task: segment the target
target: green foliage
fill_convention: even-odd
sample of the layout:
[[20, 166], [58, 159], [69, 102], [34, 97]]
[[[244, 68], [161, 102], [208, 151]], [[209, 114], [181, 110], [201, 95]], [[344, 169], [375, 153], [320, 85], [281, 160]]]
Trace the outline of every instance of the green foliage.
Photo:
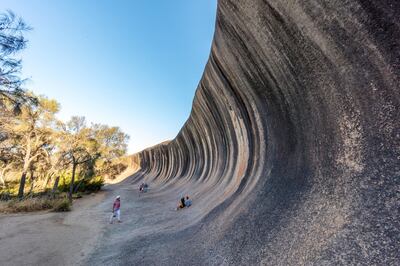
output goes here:
[[0, 188], [0, 201], [6, 201], [11, 199], [15, 197], [17, 197], [16, 196], [18, 192], [18, 182], [8, 182], [7, 187], [3, 188]]
[[[98, 177], [88, 178], [78, 178], [74, 183], [74, 190], [78, 187], [77, 192], [95, 192], [99, 191], [104, 184], [104, 178], [100, 176], [96, 176]], [[71, 173], [67, 173], [62, 176], [62, 177], [59, 184], [58, 189], [60, 192], [69, 192], [71, 181]]]
[[93, 178], [89, 180], [90, 181], [85, 184], [85, 189], [84, 191], [96, 192], [99, 191], [104, 184], [104, 178], [99, 176], [94, 178]]
[[[3, 126], [4, 139], [0, 141], [0, 181], [4, 184], [4, 175], [8, 172], [20, 173], [21, 179], [18, 196], [23, 198], [23, 188], [30, 182], [31, 172], [36, 176], [43, 176], [42, 181], [47, 180], [43, 185], [44, 190], [49, 183], [47, 176], [53, 179], [72, 170], [75, 172], [74, 186], [80, 191], [90, 190], [97, 191], [101, 186], [101, 182], [95, 182], [91, 181], [93, 177], [100, 176], [107, 178], [111, 178], [117, 175], [125, 169], [127, 165], [118, 158], [126, 153], [126, 143], [129, 137], [117, 127], [113, 127], [97, 124], [88, 127], [84, 117], [73, 117], [66, 123], [57, 120], [55, 116], [60, 107], [58, 103], [43, 96], [37, 96], [30, 94], [38, 99], [38, 104], [34, 106], [23, 106], [19, 115], [5, 119], [0, 117], [0, 122]], [[62, 191], [69, 191], [71, 175], [62, 177], [59, 187]], [[25, 185], [22, 177], [28, 177]], [[9, 193], [14, 195], [15, 190]]]
[[7, 110], [15, 111], [13, 113], [18, 113], [22, 104], [29, 102], [33, 104], [34, 100], [26, 96], [24, 91], [22, 88], [24, 81], [20, 76], [22, 65], [22, 60], [15, 56], [17, 53], [25, 49], [27, 41], [24, 37], [24, 33], [31, 29], [23, 20], [10, 11], [4, 13], [0, 13], [0, 104], [3, 108], [0, 111], [5, 111], [4, 101], [7, 101], [12, 104], [10, 105], [11, 109], [7, 108]]

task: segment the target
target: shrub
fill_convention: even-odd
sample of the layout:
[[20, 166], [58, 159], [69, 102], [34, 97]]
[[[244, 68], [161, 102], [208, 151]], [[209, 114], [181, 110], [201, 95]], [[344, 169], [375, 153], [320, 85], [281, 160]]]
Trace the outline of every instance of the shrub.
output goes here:
[[58, 212], [66, 212], [71, 210], [71, 204], [67, 198], [66, 198], [59, 200], [55, 202], [53, 209], [53, 211]]
[[46, 197], [47, 198], [32, 198], [21, 200], [11, 200], [7, 205], [7, 211], [10, 212], [28, 212], [44, 210], [51, 209], [53, 206], [53, 200]]
[[0, 201], [4, 201], [9, 200], [18, 194], [19, 184], [18, 182], [8, 182], [7, 185], [7, 187], [0, 188]]
[[0, 201], [6, 201], [11, 200], [12, 196], [10, 192], [8, 191], [1, 191], [0, 194]]
[[104, 184], [104, 179], [101, 177], [97, 177], [90, 179], [85, 185], [85, 189], [84, 191], [94, 192], [99, 191]]
[[71, 211], [71, 205], [68, 200], [69, 199], [63, 198], [56, 198], [56, 199], [45, 196], [46, 197], [41, 197], [29, 198], [22, 200], [16, 200], [18, 199], [11, 200], [7, 203], [0, 205], [0, 212], [16, 213], [19, 212], [30, 212], [46, 210], [52, 210], [58, 212]]

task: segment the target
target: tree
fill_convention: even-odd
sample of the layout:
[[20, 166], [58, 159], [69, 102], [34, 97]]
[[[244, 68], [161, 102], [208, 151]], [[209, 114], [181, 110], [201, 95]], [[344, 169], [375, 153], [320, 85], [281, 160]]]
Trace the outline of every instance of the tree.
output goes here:
[[[8, 118], [3, 124], [3, 129], [8, 140], [8, 150], [12, 153], [13, 161], [21, 166], [21, 177], [18, 195], [19, 199], [23, 197], [27, 173], [33, 168], [33, 164], [40, 156], [44, 157], [51, 141], [53, 128], [55, 119], [54, 115], [58, 112], [59, 106], [57, 102], [43, 97], [38, 97], [38, 105], [22, 105], [20, 114], [10, 119]], [[1, 151], [6, 152], [5, 147]], [[35, 97], [32, 93], [30, 97]]]
[[127, 167], [123, 167], [123, 163], [119, 160], [122, 156], [126, 154], [127, 148], [127, 143], [129, 139], [129, 136], [121, 131], [120, 127], [110, 127], [106, 125], [95, 124], [91, 126], [93, 131], [93, 136], [96, 140], [99, 146], [98, 151], [101, 155], [96, 164], [96, 168], [98, 172], [98, 174], [110, 177], [112, 177], [118, 174]]
[[[50, 180], [53, 176], [56, 176], [56, 181], [54, 182], [58, 184], [59, 177], [59, 173], [65, 168], [66, 163], [63, 157], [63, 155], [57, 148], [57, 140], [56, 140], [51, 144], [55, 146], [53, 146], [46, 150], [46, 155], [43, 161], [42, 162], [42, 170], [45, 174], [45, 180], [42, 187], [45, 190]], [[55, 133], [52, 134], [55, 135]]]
[[10, 136], [7, 132], [4, 127], [12, 123], [15, 114], [20, 114], [22, 104], [28, 104], [33, 105], [37, 104], [37, 99], [26, 94], [22, 87], [24, 81], [20, 76], [20, 72], [22, 64], [21, 59], [16, 59], [15, 55], [26, 47], [27, 40], [24, 38], [23, 33], [31, 29], [21, 18], [17, 18], [13, 12], [9, 11], [5, 13], [0, 13], [0, 118], [0, 154], [2, 169], [0, 175], [0, 181], [3, 187], [6, 186], [3, 177], [7, 171], [13, 167], [15, 163], [11, 158], [13, 157], [13, 151], [15, 143], [11, 143], [8, 138]]
[[63, 157], [67, 160], [67, 164], [70, 164], [72, 168], [71, 173], [71, 180], [70, 187], [68, 195], [69, 201], [72, 202], [72, 195], [74, 191], [74, 186], [76, 171], [78, 166], [89, 162], [99, 157], [96, 148], [97, 143], [92, 137], [91, 133], [91, 129], [87, 127], [85, 118], [83, 117], [74, 116], [67, 124], [62, 124], [62, 129], [60, 133], [60, 149], [63, 153]]
[[25, 94], [25, 91], [22, 89], [23, 79], [21, 79], [20, 74], [22, 63], [21, 59], [17, 59], [15, 55], [26, 47], [27, 41], [23, 35], [24, 32], [31, 30], [31, 28], [20, 18], [16, 17], [14, 13], [8, 10], [8, 12], [0, 14], [0, 107], [4, 108], [3, 100], [7, 100], [12, 102], [14, 111], [18, 113], [22, 104], [28, 101], [35, 103], [35, 99]]
[[[0, 186], [5, 187], [4, 177], [7, 172], [17, 173], [21, 175], [18, 193], [18, 198], [24, 198], [25, 184], [30, 176], [30, 192], [34, 193], [37, 188], [46, 189], [51, 178], [55, 177], [53, 192], [57, 189], [59, 179], [61, 174], [71, 174], [68, 197], [72, 202], [72, 194], [78, 190], [81, 184], [96, 176], [102, 177], [107, 176], [112, 177], [125, 169], [126, 165], [120, 158], [126, 154], [127, 143], [129, 136], [122, 132], [120, 128], [97, 124], [92, 124], [89, 128], [84, 117], [73, 117], [67, 123], [57, 120], [55, 116], [59, 109], [59, 105], [55, 100], [50, 100], [43, 96], [37, 96], [28, 92], [28, 96], [38, 98], [36, 105], [22, 104], [19, 114], [11, 114], [4, 116], [0, 116]], [[10, 100], [4, 101], [8, 106], [13, 104]]]
[[55, 176], [53, 191], [56, 190], [61, 173], [72, 174], [68, 198], [71, 202], [76, 176], [82, 177], [75, 189], [77, 190], [82, 182], [93, 177], [97, 174], [108, 176], [118, 174], [125, 165], [118, 159], [126, 153], [126, 143], [129, 137], [118, 128], [97, 124], [88, 127], [84, 117], [72, 117], [70, 121], [64, 124], [56, 119], [55, 115], [59, 109], [58, 103], [43, 96], [39, 97], [23, 89], [24, 80], [20, 75], [22, 62], [17, 53], [26, 47], [27, 41], [23, 34], [32, 29], [23, 20], [10, 11], [0, 14], [0, 188], [5, 187], [5, 175], [11, 173], [21, 175], [18, 193], [18, 198], [23, 198], [25, 185], [29, 176], [31, 181], [31, 192], [33, 193], [39, 181], [44, 181], [40, 188], [46, 189], [50, 180]]

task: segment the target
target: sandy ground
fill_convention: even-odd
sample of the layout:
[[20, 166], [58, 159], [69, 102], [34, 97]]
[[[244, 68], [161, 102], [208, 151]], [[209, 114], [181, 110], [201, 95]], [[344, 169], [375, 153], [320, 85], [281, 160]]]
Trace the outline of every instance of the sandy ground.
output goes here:
[[0, 265], [76, 265], [90, 252], [93, 245], [101, 235], [103, 229], [104, 219], [93, 207], [105, 199], [106, 192], [101, 192], [94, 195], [90, 195], [74, 203], [73, 211], [68, 213], [59, 213], [45, 212], [24, 214], [0, 215]]

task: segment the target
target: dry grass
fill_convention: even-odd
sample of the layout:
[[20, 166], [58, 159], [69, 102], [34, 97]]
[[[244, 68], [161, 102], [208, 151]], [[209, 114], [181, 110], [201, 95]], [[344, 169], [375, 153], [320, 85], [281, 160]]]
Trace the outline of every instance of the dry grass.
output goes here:
[[16, 199], [6, 202], [0, 203], [0, 212], [7, 213], [30, 212], [40, 211], [45, 210], [61, 211], [62, 212], [66, 211], [70, 211], [71, 206], [67, 199], [63, 198], [55, 198], [55, 199], [48, 197], [39, 197], [35, 198], [30, 198], [22, 200], [16, 200]]

